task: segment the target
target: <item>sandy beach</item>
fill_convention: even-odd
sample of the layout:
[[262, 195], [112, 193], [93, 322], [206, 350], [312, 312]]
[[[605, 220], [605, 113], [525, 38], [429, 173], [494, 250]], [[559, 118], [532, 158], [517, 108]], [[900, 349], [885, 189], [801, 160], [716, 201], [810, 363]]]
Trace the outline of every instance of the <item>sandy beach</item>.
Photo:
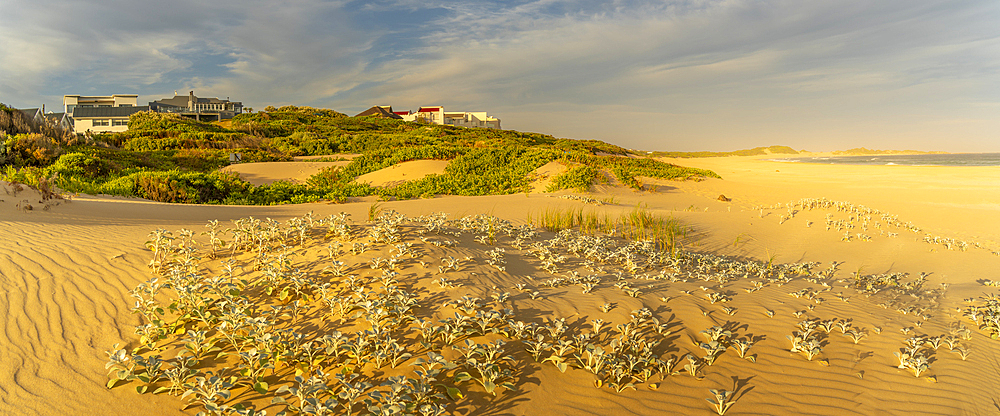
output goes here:
[[[424, 253], [400, 264], [398, 280], [422, 300], [418, 312], [440, 320], [456, 312], [443, 302], [473, 295], [496, 308], [502, 305], [514, 311], [513, 319], [544, 324], [565, 317], [572, 333], [588, 333], [591, 320], [603, 319], [610, 327], [630, 321], [630, 312], [647, 307], [671, 332], [662, 337], [661, 352], [675, 358], [672, 373], [635, 383], [635, 388], [620, 392], [594, 386], [594, 374], [578, 367], [562, 372], [549, 362], [535, 362], [518, 341], [506, 343], [514, 359], [516, 391], [502, 391], [494, 397], [471, 381], [462, 385], [468, 397], [447, 407], [449, 415], [591, 415], [715, 414], [706, 399], [711, 388], [735, 391], [735, 402], [726, 414], [937, 415], [996, 414], [1000, 398], [1000, 344], [957, 309], [969, 306], [963, 299], [998, 293], [996, 287], [985, 286], [981, 280], [1000, 280], [1000, 167], [845, 166], [771, 162], [762, 157], [663, 159], [665, 162], [713, 170], [724, 178], [698, 181], [644, 181], [647, 191], [598, 184], [590, 191], [388, 201], [380, 205], [410, 218], [449, 212], [450, 219], [486, 213], [519, 226], [547, 209], [580, 209], [618, 215], [641, 206], [649, 212], [676, 219], [690, 231], [679, 241], [682, 251], [766, 263], [817, 263], [812, 274], [839, 265], [826, 284], [797, 277], [755, 289], [761, 279], [736, 277], [723, 283], [687, 278], [673, 281], [651, 276], [680, 272], [663, 266], [615, 276], [617, 265], [593, 271], [569, 251], [560, 252], [571, 259], [554, 274], [544, 270], [534, 252], [513, 246], [513, 238], [500, 238], [493, 246], [474, 240], [475, 232], [433, 237], [455, 241], [455, 246], [436, 246], [420, 238], [419, 224], [403, 222], [403, 240]], [[194, 206], [81, 194], [46, 204], [32, 191], [0, 190], [0, 275], [4, 281], [0, 322], [0, 413], [8, 415], [194, 415], [200, 409], [182, 410], [187, 401], [168, 394], [136, 394], [137, 381], [122, 384], [109, 390], [105, 354], [117, 342], [130, 348], [139, 346], [134, 327], [141, 323], [129, 291], [154, 276], [147, 265], [153, 254], [143, 246], [152, 230], [193, 230], [201, 242], [207, 221], [216, 220], [225, 228], [241, 217], [270, 218], [282, 223], [312, 211], [315, 218], [348, 212], [358, 233], [352, 241], [367, 241], [373, 196], [344, 204], [258, 206]], [[957, 323], [968, 326], [970, 338], [958, 342], [971, 352], [965, 360], [947, 347], [920, 347], [931, 360], [927, 371], [917, 377], [894, 357], [911, 337], [954, 334]], [[821, 333], [822, 352], [812, 359], [791, 350], [788, 338], [803, 320], [848, 320], [868, 335], [856, 344], [838, 328]], [[752, 360], [741, 357], [732, 345], [710, 365], [701, 364], [697, 378], [684, 371], [685, 355], [704, 356], [702, 331], [715, 326], [734, 328], [734, 336], [754, 341], [747, 354]], [[906, 283], [927, 272], [920, 296], [868, 296], [844, 285], [855, 275], [907, 273]], [[321, 168], [347, 162], [283, 162], [266, 166], [240, 165], [237, 171], [256, 185], [278, 180], [303, 181]], [[366, 182], [392, 184], [443, 171], [442, 161], [409, 162], [366, 175]], [[321, 236], [296, 247], [295, 266], [319, 277], [325, 263], [327, 242]], [[375, 276], [368, 265], [376, 257], [390, 258], [392, 245], [372, 242], [372, 251], [353, 255], [346, 249], [339, 259], [358, 275]], [[599, 283], [584, 294], [576, 283], [547, 288], [542, 282], [571, 273], [600, 276]], [[870, 222], [856, 213], [823, 207], [819, 201], [837, 201], [871, 209]], [[501, 271], [486, 262], [489, 251], [504, 247], [508, 269]], [[318, 328], [330, 327], [317, 304], [304, 313]], [[438, 274], [445, 257], [468, 258], [458, 270]], [[208, 273], [222, 273], [221, 259], [204, 258], [200, 267]], [[607, 203], [598, 206], [559, 196], [584, 195]], [[252, 402], [270, 415], [285, 409], [265, 401]], [[729, 299], [713, 304], [705, 294], [722, 292]], [[432, 282], [442, 277], [461, 285], [448, 289]], [[487, 302], [495, 292], [510, 292], [505, 302]], [[541, 293], [534, 297], [515, 288], [519, 283]], [[251, 396], [241, 388], [233, 389], [236, 400]], [[642, 294], [632, 298], [616, 282]], [[406, 374], [412, 367], [403, 364], [395, 371]], [[537, 241], [555, 237], [543, 231]], [[603, 313], [601, 306], [611, 302], [613, 309]], [[413, 357], [426, 355], [418, 345]]]

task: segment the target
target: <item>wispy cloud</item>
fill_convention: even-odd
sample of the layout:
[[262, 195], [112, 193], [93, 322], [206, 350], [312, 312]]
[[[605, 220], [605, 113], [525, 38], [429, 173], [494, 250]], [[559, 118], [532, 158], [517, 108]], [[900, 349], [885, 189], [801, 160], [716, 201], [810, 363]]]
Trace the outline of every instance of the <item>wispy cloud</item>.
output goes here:
[[[598, 138], [637, 148], [724, 149], [779, 143], [815, 149], [855, 146], [946, 148], [950, 150], [1000, 150], [983, 132], [1000, 130], [1000, 121], [991, 112], [1000, 100], [1000, 4], [990, 0], [784, 1], [743, 0], [639, 1], [320, 1], [175, 2], [55, 1], [0, 0], [0, 9], [17, 11], [0, 17], [0, 100], [28, 106], [72, 92], [122, 92], [123, 87], [153, 99], [175, 90], [196, 89], [199, 95], [231, 96], [253, 106], [307, 103], [353, 113], [375, 103], [410, 108], [431, 103], [498, 113], [507, 127], [581, 138]], [[946, 146], [935, 138], [951, 136]]]

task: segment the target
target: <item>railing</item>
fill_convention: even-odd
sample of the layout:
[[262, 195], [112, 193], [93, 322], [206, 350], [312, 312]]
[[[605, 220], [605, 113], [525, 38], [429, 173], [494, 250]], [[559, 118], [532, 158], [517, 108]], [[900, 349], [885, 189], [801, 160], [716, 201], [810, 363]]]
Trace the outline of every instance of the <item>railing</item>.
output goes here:
[[154, 111], [164, 113], [214, 113], [231, 112], [235, 113], [235, 111], [231, 110], [203, 109], [190, 110], [186, 108], [175, 108], [177, 107], [167, 108], [159, 107]]

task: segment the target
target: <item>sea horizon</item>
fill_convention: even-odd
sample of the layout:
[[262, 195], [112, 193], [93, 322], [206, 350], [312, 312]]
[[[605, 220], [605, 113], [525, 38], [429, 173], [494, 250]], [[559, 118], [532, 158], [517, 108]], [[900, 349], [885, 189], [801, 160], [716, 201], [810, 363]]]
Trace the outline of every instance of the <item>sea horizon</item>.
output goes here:
[[770, 161], [788, 163], [807, 163], [857, 165], [940, 166], [966, 166], [971, 167], [1000, 166], [1000, 153], [949, 153], [945, 154], [920, 154], [898, 155], [863, 155], [808, 157], [771, 158], [766, 160]]

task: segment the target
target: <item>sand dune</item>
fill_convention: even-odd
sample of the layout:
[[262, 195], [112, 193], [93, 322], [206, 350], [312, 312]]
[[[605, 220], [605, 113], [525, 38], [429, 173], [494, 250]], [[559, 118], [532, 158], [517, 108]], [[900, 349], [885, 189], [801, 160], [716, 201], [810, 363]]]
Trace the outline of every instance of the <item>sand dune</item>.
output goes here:
[[421, 179], [429, 175], [434, 174], [438, 175], [443, 174], [449, 162], [446, 160], [413, 160], [396, 164], [388, 167], [356, 177], [355, 181], [359, 183], [366, 183], [376, 187], [390, 187], [405, 182]]
[[322, 169], [335, 166], [346, 166], [351, 161], [324, 162], [294, 161], [292, 162], [272, 162], [244, 163], [231, 165], [222, 169], [224, 171], [238, 173], [242, 179], [256, 186], [265, 185], [278, 181], [286, 181], [294, 183], [303, 183]]
[[[814, 272], [843, 261], [834, 277], [849, 281], [853, 273], [909, 272], [911, 281], [921, 272], [931, 273], [924, 287], [930, 290], [949, 283], [943, 297], [893, 300], [882, 295], [868, 297], [838, 282], [829, 289], [798, 277], [786, 284], [769, 283], [750, 294], [755, 278], [735, 278], [722, 285], [693, 278], [682, 282], [649, 278], [667, 267], [624, 275], [624, 281], [643, 293], [632, 298], [616, 287], [618, 266], [606, 265], [603, 272], [589, 270], [578, 256], [563, 250], [568, 259], [555, 275], [541, 269], [541, 262], [531, 250], [515, 248], [506, 236], [490, 247], [474, 240], [475, 232], [430, 237], [457, 241], [454, 247], [439, 247], [419, 239], [418, 225], [403, 223], [404, 239], [425, 254], [400, 263], [401, 283], [435, 309], [446, 300], [472, 295], [488, 301], [494, 286], [507, 293], [516, 319], [541, 323], [565, 317], [572, 333], [588, 332], [591, 319], [603, 319], [613, 325], [627, 322], [631, 311], [645, 307], [671, 328], [659, 350], [682, 361], [671, 376], [650, 380], [622, 393], [593, 387], [594, 374], [574, 367], [562, 373], [550, 363], [535, 363], [515, 340], [507, 344], [517, 361], [517, 390], [491, 397], [473, 382], [464, 383], [469, 399], [448, 406], [458, 414], [612, 415], [709, 414], [709, 389], [737, 390], [737, 401], [726, 414], [883, 414], [995, 414], [1000, 386], [996, 368], [1000, 346], [954, 309], [966, 305], [962, 300], [998, 292], [976, 280], [1000, 280], [1000, 229], [994, 207], [1000, 203], [994, 189], [1000, 170], [988, 168], [869, 167], [785, 164], [737, 157], [683, 160], [685, 165], [716, 170], [724, 180], [663, 183], [650, 193], [604, 187], [591, 197], [614, 200], [614, 204], [597, 206], [548, 194], [439, 198], [385, 202], [383, 207], [412, 217], [447, 211], [451, 218], [486, 213], [520, 224], [530, 215], [555, 206], [621, 214], [642, 203], [651, 212], [677, 218], [692, 229], [683, 242], [685, 251], [788, 263], [819, 262]], [[188, 206], [82, 195], [44, 208], [38, 195], [26, 190], [13, 196], [9, 185], [0, 191], [0, 271], [4, 283], [1, 301], [6, 312], [0, 333], [0, 413], [15, 415], [136, 415], [195, 414], [199, 409], [181, 410], [185, 402], [171, 395], [136, 395], [133, 383], [106, 390], [105, 352], [116, 342], [136, 346], [130, 289], [153, 276], [147, 266], [152, 254], [142, 246], [153, 229], [202, 231], [212, 218], [230, 227], [230, 220], [251, 216], [282, 221], [313, 211], [317, 218], [348, 211], [358, 231], [366, 230], [370, 202], [266, 207]], [[754, 209], [809, 198], [825, 198], [868, 206], [920, 227], [920, 233], [888, 227], [865, 230], [872, 241], [843, 241], [843, 232], [826, 229], [827, 216], [846, 221], [851, 214], [831, 209], [799, 209], [787, 220], [788, 208]], [[894, 355], [913, 334], [944, 335], [958, 321], [972, 329], [972, 339], [960, 341], [973, 350], [966, 362], [943, 346], [933, 353], [930, 369], [919, 378], [899, 367]], [[747, 354], [757, 357], [754, 363], [728, 349], [696, 379], [683, 371], [684, 354], [705, 355], [693, 340], [704, 341], [701, 330], [729, 323], [740, 336], [758, 339]], [[857, 345], [836, 329], [824, 335], [822, 352], [811, 361], [790, 350], [789, 336], [805, 318], [853, 319], [852, 326], [868, 328], [868, 336]], [[317, 237], [296, 249], [295, 265], [320, 277], [326, 244]], [[340, 257], [356, 275], [373, 276], [371, 258], [391, 256], [389, 244], [376, 244], [368, 253]], [[542, 282], [571, 272], [602, 277], [591, 293], [583, 293], [578, 283], [545, 288]], [[963, 251], [923, 241], [926, 234], [980, 244]], [[506, 248], [507, 271], [502, 272], [484, 262], [495, 247]], [[446, 256], [471, 257], [456, 272], [436, 273]], [[927, 308], [928, 319], [895, 310], [906, 303]], [[731, 293], [729, 302], [712, 304], [705, 295], [711, 291]], [[453, 308], [421, 310], [438, 319], [454, 314]], [[788, 294], [813, 289], [822, 302]], [[540, 292], [536, 299], [513, 288], [520, 283]], [[443, 277], [462, 286], [445, 289], [432, 282]], [[218, 272], [220, 260], [204, 260], [203, 267]], [[26, 199], [39, 208], [27, 212], [16, 205]], [[270, 415], [282, 409], [260, 401]], [[304, 312], [319, 319], [322, 307]], [[604, 313], [599, 307], [610, 302], [614, 308]], [[554, 238], [552, 233], [541, 233], [539, 241]], [[734, 201], [718, 202], [720, 193]], [[723, 307], [736, 308], [732, 316]]]
[[555, 177], [567, 170], [567, 166], [559, 161], [552, 161], [536, 169], [533, 173], [534, 179], [530, 186], [531, 186], [531, 193], [538, 193], [545, 192], [549, 185], [551, 184]]

